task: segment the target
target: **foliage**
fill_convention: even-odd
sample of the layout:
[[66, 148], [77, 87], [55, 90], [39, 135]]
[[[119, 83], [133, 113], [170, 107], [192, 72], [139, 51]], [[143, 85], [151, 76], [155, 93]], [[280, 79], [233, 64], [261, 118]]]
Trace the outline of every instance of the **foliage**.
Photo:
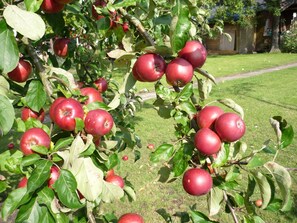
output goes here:
[[297, 35], [297, 26], [295, 21], [295, 24], [292, 24], [290, 30], [286, 32], [282, 35], [281, 44], [281, 48], [283, 52], [293, 53], [297, 53], [297, 45], [295, 40]]
[[[132, 67], [139, 55], [149, 52], [161, 55], [168, 62], [175, 57], [189, 39], [202, 39], [215, 33], [222, 33], [222, 21], [215, 19], [210, 26], [210, 12], [216, 1], [190, 1], [184, 0], [158, 1], [133, 0], [125, 1], [108, 1], [105, 7], [94, 7], [92, 1], [74, 1], [63, 6], [63, 10], [53, 14], [45, 13], [41, 1], [26, 0], [22, 2], [4, 2], [4, 8], [0, 23], [0, 39], [4, 46], [0, 49], [1, 91], [0, 129], [2, 135], [12, 131], [22, 133], [33, 127], [42, 129], [50, 136], [51, 142], [50, 147], [40, 146], [32, 146], [33, 154], [25, 155], [18, 149], [8, 150], [1, 154], [4, 158], [0, 169], [7, 175], [22, 175], [28, 178], [27, 186], [11, 190], [8, 195], [0, 212], [4, 221], [17, 209], [16, 222], [34, 221], [59, 222], [95, 222], [94, 210], [103, 202], [110, 202], [127, 197], [132, 201], [136, 199], [133, 187], [127, 180], [123, 188], [105, 181], [106, 173], [120, 163], [118, 152], [128, 148], [133, 149], [136, 157], [140, 156], [141, 142], [131, 121], [141, 101], [134, 86], [136, 81], [132, 74]], [[196, 68], [193, 80], [181, 89], [177, 87], [173, 89], [157, 80], [155, 87], [157, 98], [154, 105], [161, 117], [172, 118], [175, 122], [177, 141], [160, 145], [150, 156], [150, 162], [165, 162], [171, 171], [170, 180], [180, 177], [189, 166], [216, 169], [213, 174], [214, 186], [208, 196], [209, 215], [206, 215], [192, 208], [187, 215], [195, 222], [215, 222], [210, 219], [226, 206], [226, 210], [232, 214], [235, 222], [237, 218], [250, 222], [261, 217], [257, 217], [250, 199], [258, 185], [263, 201], [262, 210], [268, 207], [276, 198], [275, 186], [279, 187], [281, 202], [280, 211], [287, 211], [291, 204], [290, 188], [291, 182], [290, 175], [286, 169], [274, 161], [279, 152], [291, 143], [294, 135], [293, 128], [280, 117], [271, 117], [271, 123], [277, 134], [276, 150], [267, 145], [245, 156], [246, 143], [238, 141], [234, 143], [223, 143], [217, 158], [204, 156], [194, 149], [193, 137], [198, 128], [193, 117], [203, 107], [215, 80], [213, 76], [200, 68]], [[55, 116], [45, 123], [33, 118], [24, 120], [17, 116], [21, 108], [28, 107], [34, 111], [51, 108], [53, 101], [60, 97], [71, 98], [80, 102], [85, 114], [92, 110], [103, 109], [109, 112], [113, 117], [114, 125], [111, 131], [103, 136], [87, 134], [82, 117], [75, 118], [75, 130], [65, 131], [57, 125]], [[102, 94], [103, 100], [86, 104], [86, 97], [80, 93], [79, 84], [94, 87], [94, 81], [100, 77], [106, 78], [109, 83], [108, 90]], [[33, 64], [34, 71], [25, 83], [17, 83], [9, 79], [8, 75], [17, 65], [20, 58], [24, 58]], [[55, 41], [59, 38], [67, 38], [68, 55], [60, 57], [55, 51]], [[243, 117], [243, 109], [231, 99], [218, 99], [222, 105], [232, 109]], [[275, 155], [273, 160], [265, 163], [256, 155], [266, 151]], [[52, 167], [59, 167], [59, 177], [51, 186], [48, 182], [52, 174]], [[248, 175], [248, 188], [240, 184], [240, 176], [244, 170]], [[242, 13], [242, 8], [251, 6], [249, 2], [238, 1], [238, 7], [233, 13]], [[107, 213], [102, 216], [95, 216], [107, 222], [115, 219], [112, 214]], [[121, 83], [114, 80], [113, 74], [116, 70], [124, 75]], [[12, 186], [3, 177], [2, 191]], [[93, 18], [94, 11], [104, 17], [99, 19]], [[123, 29], [124, 21], [130, 24], [129, 30]], [[235, 210], [242, 209], [246, 210], [236, 214]], [[224, 9], [224, 13], [230, 10], [230, 3], [228, 7]]]

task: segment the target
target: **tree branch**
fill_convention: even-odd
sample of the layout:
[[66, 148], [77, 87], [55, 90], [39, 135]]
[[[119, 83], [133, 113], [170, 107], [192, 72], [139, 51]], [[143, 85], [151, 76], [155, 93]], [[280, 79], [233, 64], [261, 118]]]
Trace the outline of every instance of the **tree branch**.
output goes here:
[[137, 29], [149, 45], [154, 46], [155, 46], [154, 40], [153, 39], [147, 32], [140, 21], [134, 16], [129, 14], [125, 9], [121, 8], [119, 10], [121, 14], [129, 20]]
[[42, 82], [45, 88], [47, 94], [52, 102], [53, 100], [53, 98], [51, 97], [53, 93], [53, 90], [51, 85], [49, 81], [46, 76], [46, 70], [36, 52], [33, 46], [30, 44], [28, 39], [23, 40], [29, 55], [33, 61], [33, 63], [36, 69], [35, 69], [37, 74]]

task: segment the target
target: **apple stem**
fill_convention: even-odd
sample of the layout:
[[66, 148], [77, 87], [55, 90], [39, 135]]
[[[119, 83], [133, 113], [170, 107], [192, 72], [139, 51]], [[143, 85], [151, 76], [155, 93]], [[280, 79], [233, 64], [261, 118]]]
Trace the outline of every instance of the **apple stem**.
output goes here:
[[227, 194], [225, 190], [223, 190], [223, 193], [224, 199], [231, 213], [233, 219], [235, 223], [239, 223], [239, 222], [236, 215], [235, 211], [228, 198]]
[[50, 83], [46, 77], [46, 70], [36, 52], [33, 46], [30, 44], [28, 39], [23, 40], [23, 41], [26, 46], [29, 56], [31, 57], [36, 68], [36, 72], [39, 76], [45, 88], [47, 94], [52, 102], [53, 102], [53, 98], [51, 97], [53, 93], [53, 91], [52, 87]]
[[153, 39], [145, 29], [140, 21], [135, 17], [128, 13], [125, 9], [121, 8], [119, 10], [121, 14], [131, 22], [137, 29], [149, 45], [154, 46], [155, 46], [155, 43]]

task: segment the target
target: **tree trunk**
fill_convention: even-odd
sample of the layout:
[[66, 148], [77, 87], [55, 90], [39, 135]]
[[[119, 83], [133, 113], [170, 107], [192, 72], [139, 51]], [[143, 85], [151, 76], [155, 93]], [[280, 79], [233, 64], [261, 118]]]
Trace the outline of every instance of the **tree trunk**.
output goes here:
[[272, 44], [270, 52], [280, 52], [279, 43], [279, 30], [280, 16], [274, 15], [273, 16], [272, 33]]

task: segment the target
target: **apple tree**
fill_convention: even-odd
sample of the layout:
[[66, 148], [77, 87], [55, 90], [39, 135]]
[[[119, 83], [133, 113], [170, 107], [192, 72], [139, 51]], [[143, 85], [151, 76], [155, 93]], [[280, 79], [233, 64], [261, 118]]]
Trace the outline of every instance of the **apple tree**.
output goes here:
[[[261, 222], [261, 218], [257, 216], [250, 198], [258, 185], [262, 198], [261, 208], [277, 208], [283, 211], [289, 210], [291, 203], [290, 189], [291, 179], [287, 169], [273, 161], [263, 163], [257, 154], [264, 151], [272, 152], [275, 156], [292, 142], [293, 130], [280, 116], [272, 118], [271, 123], [277, 134], [277, 150], [268, 150], [268, 145], [246, 155], [246, 144], [240, 140], [245, 132], [244, 113], [242, 108], [231, 99], [217, 99], [223, 107], [214, 107], [203, 113], [207, 109], [206, 100], [215, 81], [214, 77], [202, 68], [207, 56], [206, 50], [202, 43], [205, 37], [222, 33], [222, 21], [210, 17], [216, 1], [177, 0], [167, 1], [124, 0], [110, 1], [69, 0], [17, 1], [1, 1], [0, 39], [2, 44], [0, 49], [1, 91], [0, 127], [1, 137], [12, 136], [14, 140], [1, 155], [1, 172], [0, 191], [9, 191], [1, 209], [1, 217], [5, 220], [17, 210], [16, 222], [32, 221], [59, 222], [95, 222], [97, 218], [106, 223], [117, 218], [111, 215], [97, 216], [93, 211], [103, 202], [111, 202], [126, 196], [131, 200], [135, 199], [135, 193], [130, 182], [115, 173], [114, 169], [121, 161], [117, 153], [127, 148], [133, 149], [137, 161], [141, 154], [141, 141], [135, 130], [131, 120], [142, 101], [135, 88], [135, 82], [150, 82], [155, 87], [156, 97], [154, 104], [161, 117], [175, 119], [176, 143], [160, 145], [150, 156], [150, 162], [166, 162], [173, 179], [183, 176], [183, 186], [186, 192], [197, 196], [208, 194], [209, 215], [193, 209], [186, 214], [195, 222], [215, 222], [214, 216], [226, 206], [236, 222]], [[142, 217], [134, 213], [129, 213], [118, 220], [124, 223], [134, 218], [143, 223]], [[17, 188], [13, 187], [12, 176], [21, 176]], [[238, 180], [243, 174], [247, 174], [248, 185]], [[275, 186], [280, 188], [280, 197], [275, 196]], [[235, 112], [226, 112], [223, 108], [231, 108]]]

